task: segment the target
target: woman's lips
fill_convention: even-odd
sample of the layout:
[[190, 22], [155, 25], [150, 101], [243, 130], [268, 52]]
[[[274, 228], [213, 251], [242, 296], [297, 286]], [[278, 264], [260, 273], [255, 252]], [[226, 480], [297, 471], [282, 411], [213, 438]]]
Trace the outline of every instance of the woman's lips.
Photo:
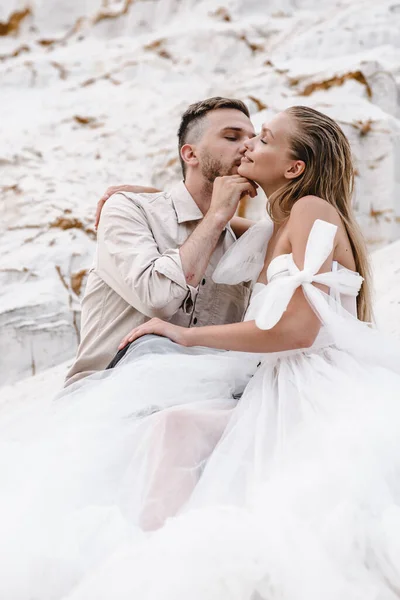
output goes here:
[[248, 156], [244, 155], [241, 160], [243, 162], [251, 163], [253, 162]]

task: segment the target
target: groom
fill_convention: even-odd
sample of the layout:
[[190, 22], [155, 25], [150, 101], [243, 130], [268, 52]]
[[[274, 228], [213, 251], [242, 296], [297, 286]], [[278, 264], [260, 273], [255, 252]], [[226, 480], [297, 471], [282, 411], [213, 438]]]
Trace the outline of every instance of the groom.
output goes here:
[[[95, 372], [105, 369], [115, 355], [119, 344], [128, 331], [155, 316], [185, 327], [232, 323], [241, 321], [248, 303], [249, 283], [230, 286], [214, 283], [211, 276], [220, 259], [236, 239], [230, 224], [241, 197], [246, 194], [256, 195], [254, 184], [238, 175], [237, 170], [244, 152], [243, 142], [255, 135], [246, 105], [238, 100], [215, 97], [191, 105], [183, 115], [178, 133], [179, 154], [183, 173], [183, 181], [170, 192], [134, 193], [127, 191], [114, 194], [103, 208], [99, 225], [96, 253], [93, 267], [90, 271], [82, 304], [81, 339], [76, 358], [66, 377], [66, 386]], [[240, 236], [241, 220], [236, 218], [231, 223]]]

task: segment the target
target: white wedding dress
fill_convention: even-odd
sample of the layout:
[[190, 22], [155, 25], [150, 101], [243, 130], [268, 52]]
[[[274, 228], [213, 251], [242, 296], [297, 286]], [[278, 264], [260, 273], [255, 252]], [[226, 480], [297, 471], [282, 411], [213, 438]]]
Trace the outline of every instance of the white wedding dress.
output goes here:
[[[356, 297], [362, 282], [361, 276], [334, 263], [330, 273], [317, 274], [332, 249], [336, 226], [317, 219], [309, 236], [303, 271], [297, 268], [291, 255], [277, 256], [268, 267], [266, 286], [256, 283], [246, 318], [255, 320], [260, 329], [270, 329], [278, 322], [299, 285], [323, 324], [312, 348], [261, 355], [196, 348], [182, 348], [165, 339], [149, 335], [132, 345], [119, 366], [68, 389], [51, 403], [39, 402], [0, 412], [0, 599], [10, 600], [393, 600], [400, 597], [400, 346], [355, 318]], [[250, 229], [224, 256], [213, 277], [222, 284], [257, 279], [262, 268], [271, 225], [263, 222]], [[323, 283], [331, 289], [328, 297], [312, 284]], [[156, 529], [167, 515], [166, 525]]]

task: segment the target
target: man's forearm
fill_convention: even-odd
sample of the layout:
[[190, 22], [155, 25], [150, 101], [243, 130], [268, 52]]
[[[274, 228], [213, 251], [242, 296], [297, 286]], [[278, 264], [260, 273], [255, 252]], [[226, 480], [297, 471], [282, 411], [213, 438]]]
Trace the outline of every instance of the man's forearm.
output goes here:
[[217, 244], [226, 223], [223, 219], [217, 216], [207, 213], [203, 219], [181, 247], [179, 250], [182, 266], [186, 281], [191, 286], [196, 287], [200, 282], [205, 272], [212, 254]]

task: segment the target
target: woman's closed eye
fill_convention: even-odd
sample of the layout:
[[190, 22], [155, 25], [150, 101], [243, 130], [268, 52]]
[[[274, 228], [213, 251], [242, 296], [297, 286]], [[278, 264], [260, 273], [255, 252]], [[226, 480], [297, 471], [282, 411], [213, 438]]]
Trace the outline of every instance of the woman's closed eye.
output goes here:
[[260, 138], [261, 143], [265, 144], [266, 145], [267, 145], [267, 141], [264, 140]]
[[237, 141], [238, 138], [236, 137], [225, 136], [225, 139], [232, 141]]

